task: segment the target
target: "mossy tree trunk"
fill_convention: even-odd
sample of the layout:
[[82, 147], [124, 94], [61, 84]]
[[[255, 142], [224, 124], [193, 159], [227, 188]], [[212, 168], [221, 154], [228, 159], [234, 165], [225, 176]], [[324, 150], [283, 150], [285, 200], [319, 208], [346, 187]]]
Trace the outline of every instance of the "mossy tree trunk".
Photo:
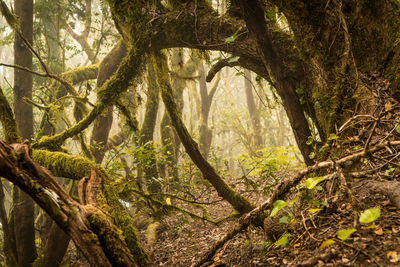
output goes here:
[[[58, 183], [50, 172], [32, 160], [28, 143], [9, 145], [0, 140], [0, 171], [3, 177], [15, 184], [34, 199], [39, 206], [71, 237], [75, 244], [82, 252], [92, 266], [147, 266], [148, 260], [136, 239], [134, 246], [127, 244], [131, 237], [124, 232], [125, 240], [111, 218], [103, 211], [104, 209], [112, 211], [105, 202], [99, 209], [100, 202], [103, 197], [103, 183], [106, 177], [103, 171], [97, 169], [81, 159], [70, 158], [70, 163], [87, 164], [85, 169], [75, 170], [85, 172], [89, 175], [81, 180], [79, 188], [80, 204], [72, 199]], [[58, 153], [57, 158], [69, 159], [64, 153]], [[57, 165], [61, 162], [51, 161]], [[132, 231], [129, 235], [136, 235]], [[135, 248], [130, 251], [130, 247]]]
[[192, 138], [188, 132], [182, 120], [177, 108], [177, 104], [175, 102], [168, 74], [169, 74], [166, 56], [160, 53], [154, 58], [156, 59], [154, 63], [157, 73], [157, 80], [161, 89], [161, 94], [167, 111], [173, 125], [180, 139], [188, 154], [199, 169], [202, 172], [204, 179], [208, 180], [214, 187], [220, 196], [230, 203], [239, 213], [245, 213], [250, 211], [255, 207], [247, 199], [243, 197], [234, 190], [219, 176], [215, 170], [204, 158], [201, 154], [197, 143]]
[[307, 165], [311, 165], [315, 162], [309, 157], [312, 151], [312, 147], [307, 142], [307, 138], [312, 135], [305, 115], [305, 111], [301, 105], [298, 97], [296, 91], [298, 85], [296, 81], [291, 77], [290, 73], [286, 68], [282, 59], [277, 52], [272, 40], [271, 33], [267, 27], [264, 16], [264, 12], [258, 0], [248, 2], [244, 1], [240, 1], [246, 25], [250, 33], [257, 43], [258, 50], [278, 93], [281, 97], [293, 130], [294, 135], [300, 150], [302, 152], [304, 160]]
[[350, 0], [325, 2], [321, 0], [305, 1], [294, 0], [288, 1], [272, 1], [286, 17], [304, 59], [309, 77], [312, 81], [312, 85], [306, 88], [313, 97], [312, 102], [315, 108], [318, 120], [326, 133], [335, 132], [335, 127], [340, 125], [354, 114], [367, 113], [370, 108], [368, 84], [364, 84], [362, 77], [376, 74], [392, 82], [390, 89], [395, 97], [398, 89], [398, 71], [399, 49], [397, 42], [399, 36], [400, 18], [398, 14], [400, 3], [394, 0], [372, 1], [360, 1]]
[[[105, 111], [98, 116], [94, 122], [94, 126], [92, 131], [91, 142], [91, 150], [95, 160], [95, 162], [100, 164], [103, 160], [106, 146], [113, 119], [113, 106], [109, 106]], [[101, 88], [106, 81], [114, 74], [123, 58], [127, 52], [126, 47], [123, 41], [120, 41], [112, 50], [102, 61], [99, 67], [99, 70], [97, 78], [97, 88]]]
[[147, 98], [145, 108], [145, 114], [142, 126], [139, 135], [139, 145], [144, 148], [146, 156], [144, 164], [143, 171], [148, 191], [152, 193], [161, 193], [161, 184], [157, 179], [159, 175], [158, 174], [157, 164], [156, 157], [156, 151], [154, 145], [154, 141], [153, 137], [156, 124], [158, 110], [159, 104], [159, 88], [156, 81], [156, 75], [153, 64], [147, 64], [148, 69], [147, 72], [147, 86], [148, 84], [147, 93]]
[[[167, 164], [165, 166], [161, 166], [162, 174], [166, 176], [172, 177], [175, 182], [179, 182], [177, 165], [178, 161], [178, 156], [180, 144], [179, 138], [173, 128], [171, 122], [170, 118], [167, 112], [165, 111], [160, 124], [161, 130], [161, 141], [164, 148], [165, 146], [165, 156], [167, 160]], [[171, 60], [172, 70], [174, 74], [172, 79], [172, 83], [176, 86], [174, 92], [174, 97], [178, 106], [178, 112], [182, 112], [184, 103], [183, 100], [183, 92], [186, 87], [186, 83], [183, 79], [178, 76], [183, 75], [181, 76], [187, 75], [183, 60], [183, 49], [173, 49], [172, 51]]]

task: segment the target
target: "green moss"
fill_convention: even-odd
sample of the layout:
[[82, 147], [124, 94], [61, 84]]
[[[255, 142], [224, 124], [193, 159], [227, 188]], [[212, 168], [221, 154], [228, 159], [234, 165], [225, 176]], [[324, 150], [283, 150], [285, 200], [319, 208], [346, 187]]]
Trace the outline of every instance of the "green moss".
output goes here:
[[123, 254], [123, 250], [117, 248], [118, 244], [116, 244], [116, 240], [122, 240], [120, 231], [114, 227], [112, 225], [108, 220], [105, 215], [98, 211], [91, 211], [90, 215], [87, 218], [90, 224], [90, 228], [95, 232], [100, 243], [104, 251], [112, 266], [124, 266], [127, 264], [124, 260]]
[[33, 150], [32, 155], [33, 159], [41, 165], [48, 169], [56, 176], [62, 177], [66, 177], [72, 179], [78, 180], [90, 174], [91, 167], [97, 167], [95, 163], [83, 157], [79, 156], [74, 156], [70, 155], [60, 152], [52, 152], [41, 150]]
[[100, 194], [98, 198], [98, 202], [102, 209], [109, 213], [113, 219], [115, 224], [122, 230], [122, 234], [126, 243], [128, 248], [134, 257], [136, 263], [140, 266], [148, 266], [149, 262], [146, 254], [143, 249], [138, 240], [136, 228], [133, 225], [133, 220], [130, 216], [125, 208], [119, 200], [118, 194], [111, 180], [105, 180], [104, 183], [104, 194]]
[[14, 118], [14, 115], [8, 101], [3, 92], [1, 88], [0, 89], [0, 121], [2, 125], [4, 133], [5, 140], [9, 143], [21, 142], [21, 139], [18, 134], [17, 126], [16, 122]]
[[190, 157], [203, 174], [204, 179], [207, 179], [214, 187], [220, 196], [226, 200], [239, 212], [243, 214], [252, 210], [255, 206], [234, 190], [218, 175], [213, 167], [204, 159], [199, 150], [198, 144], [193, 140], [186, 128], [177, 110], [177, 107], [173, 95], [168, 75], [169, 71], [168, 70], [167, 59], [165, 54], [159, 53], [153, 59], [153, 63], [157, 72], [157, 78], [160, 88], [161, 88], [162, 98], [172, 123], [176, 130], [181, 141]]
[[115, 103], [122, 93], [126, 91], [134, 78], [137, 78], [141, 72], [143, 57], [149, 43], [139, 37], [140, 41], [135, 42], [138, 46], [130, 49], [127, 55], [121, 63], [117, 71], [98, 91], [98, 99], [96, 104], [89, 114], [88, 114], [80, 121], [72, 127], [58, 134], [51, 137], [42, 137], [39, 142], [33, 145], [34, 148], [40, 148], [44, 147], [51, 148], [55, 148], [61, 145], [66, 139], [76, 135], [88, 127], [94, 120], [98, 116], [103, 112], [106, 107]]
[[74, 208], [73, 207], [70, 209], [70, 213], [69, 213], [72, 219], [76, 219], [78, 215], [78, 211]]

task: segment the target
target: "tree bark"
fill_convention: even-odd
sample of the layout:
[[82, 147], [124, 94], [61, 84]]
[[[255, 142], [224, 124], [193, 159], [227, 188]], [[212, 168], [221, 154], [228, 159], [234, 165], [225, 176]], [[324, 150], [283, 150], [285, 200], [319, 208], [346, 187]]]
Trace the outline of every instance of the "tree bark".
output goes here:
[[[100, 164], [103, 160], [105, 152], [105, 146], [106, 146], [113, 119], [112, 116], [113, 107], [110, 106], [101, 114], [96, 118], [94, 122], [94, 126], [92, 132], [91, 140], [92, 153], [95, 159], [95, 162]], [[126, 47], [123, 41], [120, 41], [106, 57], [102, 61], [99, 67], [99, 71], [97, 79], [97, 88], [101, 88], [108, 79], [114, 74], [123, 58], [127, 52]]]
[[[176, 166], [178, 162], [178, 156], [180, 144], [179, 138], [173, 128], [171, 122], [170, 118], [167, 112], [165, 111], [160, 125], [161, 129], [161, 141], [164, 148], [165, 146], [165, 154], [167, 161], [166, 166], [162, 166], [163, 174], [172, 177], [173, 180], [178, 183], [179, 181], [178, 175], [178, 170]], [[174, 49], [172, 53], [171, 59], [172, 71], [176, 74], [180, 75], [184, 75], [191, 72], [192, 70], [186, 72], [183, 60], [183, 49]], [[181, 113], [183, 109], [183, 92], [187, 84], [180, 78], [174, 75], [172, 81], [174, 85], [174, 97], [176, 101], [178, 108], [178, 112]]]
[[219, 80], [217, 80], [212, 88], [208, 92], [208, 87], [206, 81], [206, 75], [203, 61], [201, 60], [198, 62], [199, 66], [199, 73], [200, 79], [199, 84], [201, 104], [200, 123], [199, 129], [200, 145], [200, 150], [205, 159], [207, 159], [211, 145], [212, 141], [212, 130], [209, 128], [208, 123], [209, 115], [211, 107], [212, 101], [218, 86]]
[[257, 109], [254, 99], [252, 84], [251, 80], [252, 76], [250, 71], [248, 70], [244, 70], [244, 86], [249, 114], [250, 120], [252, 126], [252, 130], [253, 144], [255, 148], [255, 150], [261, 149], [263, 145], [263, 138], [261, 134], [262, 132], [261, 128], [259, 111]]
[[154, 147], [153, 138], [156, 122], [159, 104], [159, 87], [156, 81], [156, 73], [152, 64], [148, 64], [147, 79], [148, 83], [147, 94], [147, 98], [145, 108], [145, 115], [142, 126], [140, 132], [139, 141], [139, 145], [145, 148], [148, 158], [144, 159], [147, 161], [143, 164], [144, 166], [143, 171], [147, 185], [148, 191], [152, 193], [161, 193], [161, 184], [154, 178], [158, 178], [158, 174], [156, 156], [156, 152]]
[[212, 184], [220, 196], [226, 200], [241, 214], [248, 212], [255, 207], [250, 202], [235, 191], [217, 174], [215, 170], [204, 158], [199, 151], [198, 144], [192, 139], [185, 126], [177, 110], [177, 106], [174, 99], [170, 82], [167, 73], [169, 72], [165, 55], [159, 54], [157, 56], [157, 61], [154, 63], [156, 68], [158, 82], [161, 88], [161, 92], [164, 103], [172, 123], [186, 151], [196, 165], [202, 173], [204, 178]]
[[298, 95], [296, 93], [296, 83], [285, 68], [281, 58], [277, 54], [271, 39], [271, 34], [267, 28], [263, 9], [258, 0], [253, 0], [247, 1], [241, 0], [240, 2], [246, 24], [253, 38], [257, 41], [257, 45], [265, 66], [270, 76], [273, 80], [278, 93], [281, 97], [291, 125], [296, 140], [305, 162], [309, 166], [315, 162], [309, 157], [312, 151], [312, 147], [307, 144], [307, 140], [311, 133], [304, 111], [300, 103]]
[[[56, 223], [70, 236], [92, 266], [137, 266], [135, 261], [124, 240], [121, 239], [120, 230], [116, 228], [111, 219], [102, 210], [97, 207], [97, 197], [102, 187], [103, 174], [99, 171], [92, 169], [87, 179], [87, 187], [81, 187], [81, 191], [86, 193], [80, 195], [86, 196], [80, 201], [86, 204], [80, 204], [72, 199], [57, 182], [50, 172], [33, 161], [30, 155], [30, 149], [27, 143], [8, 145], [0, 140], [0, 172], [2, 176], [16, 185], [31, 196], [41, 208], [43, 208]], [[17, 155], [17, 161], [14, 159]]]
[[[27, 195], [16, 187], [14, 190], [14, 215], [15, 237], [17, 249], [19, 266], [30, 266], [37, 256], [35, 244], [34, 211], [34, 201]], [[30, 140], [33, 135], [33, 111], [32, 106], [23, 100], [24, 96], [32, 100], [32, 74], [19, 70], [15, 70], [14, 75], [14, 112], [20, 135], [22, 138]], [[20, 19], [20, 26], [21, 32], [25, 39], [31, 44], [33, 43], [33, 0], [16, 0], [14, 4], [16, 14]], [[32, 70], [32, 54], [21, 38], [15, 33], [14, 56], [14, 63]]]

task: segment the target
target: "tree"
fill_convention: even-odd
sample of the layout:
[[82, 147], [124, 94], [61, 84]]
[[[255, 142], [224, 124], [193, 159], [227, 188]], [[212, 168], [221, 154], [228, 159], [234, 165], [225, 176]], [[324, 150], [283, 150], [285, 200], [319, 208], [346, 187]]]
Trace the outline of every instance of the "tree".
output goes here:
[[[25, 266], [30, 265], [37, 257], [35, 245], [34, 214], [34, 203], [30, 197], [16, 187], [13, 193], [14, 208], [13, 221], [17, 253], [18, 265]], [[33, 110], [32, 106], [24, 101], [24, 97], [32, 100], [32, 74], [27, 74], [21, 70], [15, 70], [14, 77], [14, 103], [15, 117], [21, 137], [30, 141], [33, 136]], [[21, 36], [15, 35], [14, 56], [15, 64], [32, 70], [32, 56], [31, 52], [24, 42], [22, 36], [31, 44], [33, 43], [33, 0], [15, 1], [15, 7], [16, 15], [20, 17]]]
[[[260, 225], [263, 210], [269, 207], [276, 198], [282, 196], [308, 172], [336, 166], [340, 170], [345, 158], [315, 164], [312, 154], [319, 153], [317, 159], [326, 159], [330, 154], [323, 151], [325, 140], [336, 137], [339, 127], [354, 116], [374, 109], [369, 97], [375, 85], [372, 78], [377, 77], [387, 82], [389, 95], [398, 100], [399, 69], [398, 62], [400, 52], [397, 43], [400, 22], [397, 12], [400, 7], [400, 2], [393, 0], [374, 1], [336, 0], [329, 1], [313, 0], [231, 1], [228, 11], [220, 16], [207, 1], [118, 1], [108, 0], [115, 23], [128, 49], [125, 57], [111, 78], [98, 86], [96, 102], [90, 111], [84, 112], [76, 124], [53, 136], [45, 136], [32, 144], [33, 153], [30, 157], [30, 147], [25, 143], [15, 143], [19, 137], [6, 98], [0, 98], [1, 120], [6, 136], [17, 138], [7, 140], [10, 144], [0, 143], [0, 169], [3, 176], [13, 182], [32, 197], [76, 243], [90, 263], [102, 266], [124, 266], [149, 264], [147, 258], [137, 241], [135, 231], [125, 224], [131, 223], [103, 212], [103, 204], [110, 213], [122, 204], [107, 191], [107, 173], [93, 163], [64, 154], [40, 150], [59, 150], [66, 140], [80, 134], [102, 114], [114, 105], [119, 105], [120, 98], [129, 88], [138, 86], [140, 76], [145, 68], [147, 55], [166, 48], [181, 47], [225, 51], [233, 56], [229, 59], [224, 59], [214, 65], [213, 71], [218, 72], [222, 67], [239, 65], [260, 75], [274, 87], [281, 98], [297, 143], [308, 168], [291, 179], [285, 179], [263, 205], [255, 209], [253, 204], [230, 187], [201, 154], [197, 145], [186, 129], [181, 119], [172, 90], [166, 58], [161, 53], [155, 66], [162, 95], [172, 123], [189, 155], [218, 193], [245, 217], [234, 233], [242, 230], [251, 223]], [[53, 171], [55, 175], [69, 176], [80, 180], [79, 187], [80, 202], [74, 201], [39, 164]], [[371, 137], [367, 137], [363, 151], [349, 158], [356, 160], [385, 147], [379, 144], [369, 149]], [[321, 143], [310, 144], [311, 124], [317, 128]], [[284, 17], [290, 30], [285, 30], [276, 20], [277, 16]], [[352, 128], [342, 133], [343, 138], [354, 134]], [[102, 194], [107, 199], [106, 204], [100, 202]], [[2, 4], [3, 13], [7, 18], [9, 14]], [[117, 235], [120, 227], [125, 238]], [[391, 141], [387, 146], [399, 144]]]

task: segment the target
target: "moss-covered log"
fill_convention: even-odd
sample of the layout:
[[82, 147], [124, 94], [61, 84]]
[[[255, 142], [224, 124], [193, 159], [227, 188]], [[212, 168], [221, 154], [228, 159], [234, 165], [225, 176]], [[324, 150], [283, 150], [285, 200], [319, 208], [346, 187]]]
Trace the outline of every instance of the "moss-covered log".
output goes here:
[[[122, 234], [126, 243], [128, 248], [134, 256], [137, 262], [141, 266], [146, 266], [148, 259], [143, 249], [138, 242], [136, 231], [133, 225], [133, 221], [124, 207], [119, 200], [118, 195], [113, 186], [112, 182], [108, 177], [106, 171], [92, 161], [82, 157], [70, 155], [60, 152], [52, 152], [40, 150], [33, 150], [32, 155], [33, 158], [36, 162], [50, 170], [54, 175], [71, 179], [80, 180], [84, 177], [99, 176], [101, 175], [102, 183], [101, 193], [95, 195], [100, 197], [94, 201], [99, 204], [101, 208], [109, 213], [113, 219], [114, 223], [122, 230]], [[91, 190], [86, 196], [93, 193]], [[89, 203], [89, 204], [93, 203], [93, 200]], [[87, 204], [86, 202], [81, 204]]]
[[83, 157], [74, 155], [69, 155], [62, 152], [53, 152], [42, 150], [33, 150], [32, 155], [33, 159], [41, 165], [45, 167], [51, 171], [55, 176], [68, 178], [70, 179], [79, 180], [83, 177], [89, 175], [91, 167], [96, 167], [95, 163]]
[[[39, 206], [45, 210], [49, 215], [58, 225], [62, 229], [72, 238], [77, 246], [83, 253], [91, 265], [96, 266], [134, 266], [139, 265], [144, 266], [142, 257], [146, 256], [141, 249], [131, 253], [121, 232], [115, 225], [110, 217], [97, 207], [97, 199], [85, 205], [82, 205], [72, 199], [56, 181], [51, 173], [32, 160], [29, 154], [30, 149], [27, 143], [17, 144], [10, 146], [0, 140], [0, 172], [2, 176], [9, 180], [31, 196]], [[101, 171], [91, 171], [88, 179], [101, 183], [103, 178]], [[96, 197], [102, 192], [91, 191], [94, 187], [92, 186], [87, 189]], [[94, 179], [93, 175], [99, 175], [102, 179]], [[141, 248], [136, 239], [136, 249]]]

